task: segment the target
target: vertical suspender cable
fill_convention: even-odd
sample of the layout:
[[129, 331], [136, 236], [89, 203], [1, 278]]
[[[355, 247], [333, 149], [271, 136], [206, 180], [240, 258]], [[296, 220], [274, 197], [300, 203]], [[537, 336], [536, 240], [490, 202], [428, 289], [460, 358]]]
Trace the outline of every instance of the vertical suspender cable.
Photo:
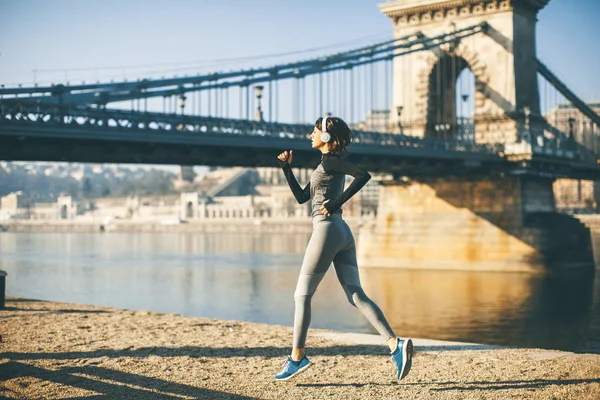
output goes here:
[[342, 73], [344, 71], [340, 68], [337, 72], [337, 86], [335, 90], [336, 90], [337, 100], [337, 113], [338, 115], [343, 116], [343, 102], [342, 104], [343, 98]]
[[350, 76], [349, 78], [350, 80], [350, 94], [349, 98], [350, 104], [350, 120], [354, 123], [355, 123], [354, 112], [354, 106], [355, 102], [354, 95], [354, 73], [353, 75], [354, 68], [350, 68], [349, 72]]
[[[436, 125], [439, 127], [441, 120], [441, 87], [440, 89], [441, 81], [441, 61], [442, 60], [438, 59], [435, 68], [437, 68], [436, 75], [436, 103], [435, 101], [436, 109]], [[438, 139], [439, 129], [435, 135]]]
[[342, 69], [340, 74], [340, 78], [341, 82], [340, 88], [342, 92], [341, 95], [341, 101], [342, 107], [340, 111], [340, 112], [343, 116], [344, 120], [348, 118], [347, 105], [347, 100], [346, 89], [347, 91], [346, 82], [346, 69]]
[[[202, 110], [201, 106], [202, 102], [202, 95], [201, 97], [202, 92], [200, 91], [197, 92], [198, 100], [198, 115], [200, 115], [202, 114]], [[200, 87], [200, 84], [199, 85]]]
[[356, 68], [357, 75], [356, 82], [356, 90], [357, 92], [355, 104], [357, 106], [356, 109], [355, 120], [357, 123], [361, 120], [362, 116], [362, 100], [363, 102], [361, 90], [362, 92], [362, 83], [361, 79], [362, 73], [362, 69], [360, 66]]
[[249, 84], [246, 84], [246, 120], [250, 120], [250, 97], [249, 92], [250, 94], [249, 88]]
[[299, 122], [300, 124], [303, 119], [303, 87], [302, 78], [298, 76], [297, 80], [298, 90], [298, 124]]
[[[374, 115], [374, 97], [375, 79], [375, 75], [374, 64], [371, 60], [370, 67], [370, 80], [369, 78], [370, 84], [370, 111], [372, 124], [375, 122], [374, 121], [373, 117]], [[375, 127], [372, 125], [371, 127], [372, 131]]]
[[215, 95], [215, 117], [219, 118], [220, 107], [220, 101], [219, 90], [220, 90], [218, 87], [214, 89]]
[[243, 88], [240, 84], [240, 86], [238, 86], [238, 99], [239, 103], [238, 104], [238, 117], [240, 120], [243, 119]]
[[336, 114], [342, 118], [343, 119], [345, 118], [344, 114], [343, 105], [343, 89], [342, 78], [343, 68], [342, 70], [341, 68], [337, 70], [337, 77], [335, 90], [336, 92], [337, 99]]
[[363, 82], [365, 78], [365, 74], [364, 69], [366, 67], [358, 67], [357, 70], [358, 74], [357, 89], [358, 93], [357, 100], [358, 112], [357, 117], [357, 121], [363, 120], [364, 114], [363, 115], [364, 109], [364, 99], [367, 94], [363, 93], [364, 89]]
[[[412, 101], [412, 94], [413, 90], [411, 90], [411, 86], [408, 84], [405, 85], [408, 89], [409, 115], [409, 121], [408, 123], [411, 128], [415, 122], [413, 118], [414, 114], [413, 113], [413, 109], [415, 109], [415, 105]], [[412, 76], [412, 55], [409, 55], [407, 60], [408, 68], [408, 79], [411, 80], [416, 79], [416, 78]], [[427, 114], [426, 113], [425, 118], [427, 118]], [[428, 95], [430, 95], [429, 92]]]
[[225, 89], [226, 91], [226, 113], [225, 117], [228, 118], [230, 117], [230, 100], [229, 102], [230, 96], [230, 91], [229, 86]]
[[364, 120], [365, 124], [365, 128], [368, 129], [366, 125], [366, 121], [368, 113], [368, 78], [368, 67], [366, 64], [363, 68], [362, 72], [363, 76], [363, 82], [361, 82], [362, 86], [363, 96], [362, 94], [363, 110], [364, 114], [361, 114], [361, 118]]
[[306, 114], [306, 78], [302, 76], [301, 85], [301, 123], [303, 123], [307, 121]]
[[272, 88], [272, 78], [271, 78], [268, 83], [268, 87], [269, 103], [269, 122], [273, 122], [272, 107], [272, 99], [273, 95]]
[[320, 116], [323, 116], [324, 114], [323, 95], [323, 72], [319, 73], [319, 102]]
[[198, 115], [205, 115], [203, 110], [202, 107], [202, 93], [205, 91], [201, 90], [199, 91], [198, 92]]
[[317, 97], [317, 75], [313, 75], [312, 77], [313, 83], [313, 92], [311, 98], [313, 102], [313, 118], [310, 120], [318, 118], [319, 114], [318, 109], [317, 103], [318, 104], [316, 97]]
[[444, 52], [442, 56], [441, 64], [442, 88], [442, 121], [444, 126], [443, 133], [443, 138], [445, 142], [447, 139], [448, 131], [447, 127], [449, 122], [448, 117], [447, 95], [448, 87], [448, 62], [449, 60], [446, 52]]
[[[192, 110], [191, 114], [194, 114], [196, 109], [196, 90], [195, 90], [190, 94], [192, 97], [192, 105], [191, 110]], [[197, 85], [195, 82], [193, 85], [194, 89], [198, 88], [197, 87]]]
[[452, 59], [452, 69], [451, 82], [450, 89], [451, 87], [452, 101], [451, 99], [453, 105], [452, 110], [452, 138], [455, 139], [456, 137], [456, 120], [457, 122], [456, 113], [456, 97], [457, 99], [456, 92], [456, 87], [457, 79], [456, 72], [457, 74], [456, 61], [456, 54], [453, 50]]
[[299, 95], [298, 91], [298, 80], [296, 77], [292, 82], [292, 111], [293, 109], [292, 118], [293, 123], [297, 123], [298, 121], [298, 111], [299, 103], [298, 99]]
[[338, 115], [340, 114], [339, 107], [339, 97], [340, 97], [338, 92], [339, 88], [338, 80], [339, 76], [338, 71], [335, 70], [331, 72], [332, 88], [332, 107], [331, 107], [333, 116], [334, 115]]
[[298, 83], [298, 105], [299, 103], [298, 112], [298, 123], [301, 123], [303, 120], [303, 82], [301, 77], [297, 78]]
[[391, 111], [390, 90], [390, 62], [391, 61], [387, 60], [384, 62], [385, 74], [384, 84], [385, 86], [385, 93], [384, 108], [387, 109], [390, 113], [389, 115], [391, 116]]
[[249, 116], [248, 120], [254, 120], [253, 113], [254, 115], [255, 109], [255, 96], [251, 94], [250, 97], [250, 106], [249, 111], [250, 109]]
[[331, 112], [331, 84], [330, 86], [331, 81], [330, 77], [330, 73], [327, 73], [325, 77], [326, 81], [327, 95], [325, 100], [326, 102], [326, 114]]

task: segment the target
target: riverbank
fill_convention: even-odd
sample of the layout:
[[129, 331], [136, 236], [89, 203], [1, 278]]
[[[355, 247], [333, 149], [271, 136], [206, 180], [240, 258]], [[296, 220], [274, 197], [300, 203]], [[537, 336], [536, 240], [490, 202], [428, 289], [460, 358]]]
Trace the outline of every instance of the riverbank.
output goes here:
[[[295, 217], [291, 218], [277, 218], [247, 219], [220, 218], [201, 220], [180, 221], [175, 219], [167, 220], [123, 220], [115, 219], [106, 224], [101, 221], [79, 220], [12, 220], [0, 221], [0, 232], [42, 232], [87, 233], [102, 232], [129, 233], [133, 232], [146, 233], [168, 232], [185, 233], [309, 233], [313, 230], [310, 217]], [[358, 228], [365, 222], [359, 217], [344, 217], [350, 228], [358, 232]]]
[[281, 360], [289, 351], [291, 327], [190, 317], [168, 314], [12, 298], [7, 298], [6, 309], [1, 311], [0, 395], [9, 398], [76, 398], [96, 397], [138, 399], [163, 398], [240, 399], [278, 399], [282, 398], [315, 399], [329, 398], [340, 399], [481, 399], [529, 398], [534, 399], [600, 399], [600, 355], [517, 348], [500, 348], [482, 345], [416, 340], [413, 369], [405, 380], [394, 380], [394, 367], [378, 337], [311, 329], [308, 340], [309, 354], [315, 366], [293, 380], [275, 383], [273, 376], [280, 368]]

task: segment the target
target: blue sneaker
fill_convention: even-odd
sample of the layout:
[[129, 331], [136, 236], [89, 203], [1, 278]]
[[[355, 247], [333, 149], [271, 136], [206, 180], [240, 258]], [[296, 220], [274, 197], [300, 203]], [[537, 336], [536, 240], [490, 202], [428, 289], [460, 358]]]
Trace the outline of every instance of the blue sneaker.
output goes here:
[[412, 363], [412, 359], [413, 345], [411, 339], [403, 340], [397, 337], [397, 347], [395, 351], [391, 353], [391, 357], [395, 362], [398, 370], [397, 377], [400, 380], [407, 376], [411, 368]]
[[293, 361], [289, 355], [283, 362], [283, 369], [280, 373], [275, 376], [276, 380], [287, 380], [309, 368], [312, 364], [305, 355], [300, 361]]

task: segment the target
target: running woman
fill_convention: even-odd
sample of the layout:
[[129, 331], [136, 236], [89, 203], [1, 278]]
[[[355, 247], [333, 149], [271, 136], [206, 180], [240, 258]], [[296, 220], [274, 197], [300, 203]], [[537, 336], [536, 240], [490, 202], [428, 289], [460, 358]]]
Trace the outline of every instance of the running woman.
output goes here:
[[[352, 232], [342, 217], [342, 205], [362, 188], [372, 178], [367, 171], [345, 159], [347, 152], [346, 148], [352, 143], [353, 137], [352, 131], [342, 119], [335, 117], [324, 117], [317, 120], [311, 135], [312, 147], [322, 152], [321, 162], [313, 172], [309, 183], [304, 189], [300, 187], [291, 169], [293, 150], [283, 152], [277, 156], [291, 190], [300, 205], [312, 199], [312, 217], [313, 229], [303, 261], [294, 295], [295, 307], [292, 354], [285, 359], [282, 371], [276, 375], [276, 380], [287, 380], [309, 368], [311, 363], [305, 354], [305, 344], [311, 316], [311, 299], [317, 288], [332, 262], [338, 278], [351, 305], [357, 307], [385, 340], [391, 351], [391, 356], [397, 367], [397, 379], [403, 379], [411, 369], [413, 345], [411, 339], [402, 340], [395, 335], [379, 307], [365, 294], [361, 286], [357, 264], [355, 242]], [[345, 175], [352, 175], [355, 179], [344, 192]]]

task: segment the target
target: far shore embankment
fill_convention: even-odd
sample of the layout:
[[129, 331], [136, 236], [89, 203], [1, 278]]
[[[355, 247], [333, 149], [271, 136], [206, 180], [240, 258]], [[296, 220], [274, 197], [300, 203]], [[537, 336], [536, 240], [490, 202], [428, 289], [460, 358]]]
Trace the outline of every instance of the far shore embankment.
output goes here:
[[[200, 232], [211, 233], [310, 233], [312, 229], [311, 217], [292, 217], [288, 218], [276, 217], [256, 219], [246, 218], [217, 218], [202, 220], [181, 221], [172, 219], [156, 220], [140, 220], [112, 219], [109, 224], [101, 221], [81, 220], [33, 220], [19, 219], [0, 221], [0, 232], [35, 232], [96, 233], [101, 232], [105, 233], [116, 232], [122, 233], [131, 232], [151, 232], [196, 233]], [[346, 221], [355, 234], [358, 234], [358, 230], [365, 220], [355, 217], [345, 217]]]
[[395, 380], [395, 368], [381, 339], [377, 336], [318, 330], [309, 330], [307, 354], [315, 365], [290, 381], [276, 382], [273, 375], [280, 370], [282, 359], [289, 353], [292, 334], [291, 327], [193, 317], [147, 311], [137, 311], [8, 297], [5, 309], [0, 310], [0, 397], [20, 399], [42, 398], [177, 399], [464, 399], [600, 399], [600, 354], [583, 354], [527, 348], [513, 348], [415, 339], [415, 352], [412, 369], [406, 380]]
[[[108, 224], [102, 220], [76, 219], [62, 219], [46, 220], [20, 219], [0, 220], [0, 232], [55, 232], [76, 233], [117, 232], [121, 233], [130, 232], [172, 232], [239, 233], [309, 233], [313, 230], [310, 216], [300, 217], [244, 218], [221, 218], [199, 219], [184, 221], [172, 218], [156, 219], [111, 219]], [[573, 215], [591, 230], [592, 234], [600, 234], [600, 215]], [[362, 217], [344, 216], [344, 218], [356, 236], [363, 224], [373, 221], [373, 217]]]

